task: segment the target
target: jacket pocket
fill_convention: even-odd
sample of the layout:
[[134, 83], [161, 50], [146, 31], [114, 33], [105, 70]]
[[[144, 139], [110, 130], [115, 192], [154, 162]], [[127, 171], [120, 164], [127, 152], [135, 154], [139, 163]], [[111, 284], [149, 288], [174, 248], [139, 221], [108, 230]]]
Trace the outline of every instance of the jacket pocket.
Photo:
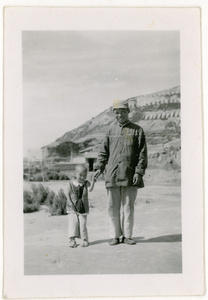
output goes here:
[[132, 167], [130, 167], [130, 165], [124, 162], [120, 162], [118, 165], [117, 174], [117, 181], [128, 181], [126, 182], [131, 183], [133, 179], [134, 171]]

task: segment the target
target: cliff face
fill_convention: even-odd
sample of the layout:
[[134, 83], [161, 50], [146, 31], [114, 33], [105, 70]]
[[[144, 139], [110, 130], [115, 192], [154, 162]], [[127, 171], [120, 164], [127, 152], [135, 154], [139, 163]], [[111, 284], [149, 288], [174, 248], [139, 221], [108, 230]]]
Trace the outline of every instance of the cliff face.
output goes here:
[[[171, 89], [158, 92], [146, 95], [141, 95], [137, 97], [130, 98], [125, 101], [129, 103], [130, 111], [129, 117], [131, 121], [140, 125], [144, 129], [147, 138], [149, 161], [149, 166], [153, 168], [161, 167], [175, 169], [180, 169], [180, 150], [181, 146], [180, 139], [180, 87], [178, 86]], [[55, 151], [48, 151], [51, 153], [56, 153], [55, 149], [60, 147], [61, 144], [71, 142], [78, 145], [79, 150], [93, 149], [93, 151], [97, 151], [105, 133], [108, 127], [114, 120], [113, 114], [111, 108], [110, 108], [73, 130], [68, 132], [51, 144], [44, 148], [51, 149], [52, 147]]]

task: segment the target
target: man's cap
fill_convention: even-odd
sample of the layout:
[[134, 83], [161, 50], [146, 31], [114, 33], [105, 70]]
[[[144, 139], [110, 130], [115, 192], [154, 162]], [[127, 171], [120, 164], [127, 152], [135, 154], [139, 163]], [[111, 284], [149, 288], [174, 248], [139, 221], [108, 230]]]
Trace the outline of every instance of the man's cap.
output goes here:
[[126, 109], [129, 111], [130, 111], [129, 108], [128, 103], [117, 99], [115, 100], [114, 100], [112, 109], [114, 110], [117, 109], [121, 108]]

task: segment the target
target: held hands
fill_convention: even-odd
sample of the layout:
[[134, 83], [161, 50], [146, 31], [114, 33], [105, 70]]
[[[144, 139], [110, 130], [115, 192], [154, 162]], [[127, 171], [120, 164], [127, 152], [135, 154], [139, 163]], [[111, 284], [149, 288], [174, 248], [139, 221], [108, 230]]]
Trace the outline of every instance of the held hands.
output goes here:
[[139, 185], [142, 179], [142, 176], [140, 174], [136, 173], [135, 173], [133, 177], [133, 185]]
[[93, 181], [96, 181], [97, 179], [101, 174], [102, 173], [100, 169], [98, 169], [93, 175]]
[[89, 184], [89, 192], [92, 192], [93, 188], [94, 190], [95, 180], [93, 178], [92, 184]]
[[93, 174], [92, 179], [92, 184], [89, 189], [90, 193], [93, 189], [94, 187], [94, 185], [98, 177], [100, 176], [101, 172], [102, 171], [98, 170]]

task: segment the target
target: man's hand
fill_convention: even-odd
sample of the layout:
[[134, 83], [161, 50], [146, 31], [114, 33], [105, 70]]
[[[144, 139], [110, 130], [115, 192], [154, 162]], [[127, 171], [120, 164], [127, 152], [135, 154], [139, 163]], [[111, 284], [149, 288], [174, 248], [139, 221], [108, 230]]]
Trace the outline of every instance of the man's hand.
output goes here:
[[141, 181], [142, 180], [142, 176], [140, 174], [136, 173], [135, 173], [133, 177], [133, 185], [139, 185], [139, 184]]
[[96, 181], [97, 179], [101, 174], [102, 173], [100, 169], [98, 169], [93, 175], [93, 180]]

